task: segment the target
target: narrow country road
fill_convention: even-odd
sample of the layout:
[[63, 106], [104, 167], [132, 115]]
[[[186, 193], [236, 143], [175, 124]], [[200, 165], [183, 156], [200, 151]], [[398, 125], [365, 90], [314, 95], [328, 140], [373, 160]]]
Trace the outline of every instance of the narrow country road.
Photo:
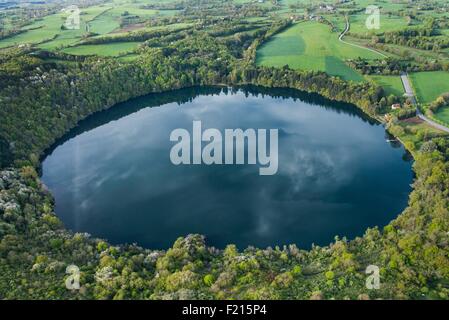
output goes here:
[[345, 44], [350, 45], [355, 47], [373, 52], [387, 58], [388, 56], [380, 52], [373, 49], [358, 45], [344, 41], [343, 38], [350, 28], [350, 25], [348, 17], [346, 15], [346, 25], [345, 30], [341, 33], [339, 37], [339, 41]]
[[449, 133], [449, 128], [446, 127], [433, 121], [425, 116], [421, 111], [418, 105], [412, 89], [410, 81], [407, 73], [402, 73], [401, 76], [402, 83], [405, 91], [405, 96], [409, 97], [414, 105], [416, 106], [417, 114], [418, 117], [422, 120], [426, 122], [430, 125], [438, 129], [446, 132]]

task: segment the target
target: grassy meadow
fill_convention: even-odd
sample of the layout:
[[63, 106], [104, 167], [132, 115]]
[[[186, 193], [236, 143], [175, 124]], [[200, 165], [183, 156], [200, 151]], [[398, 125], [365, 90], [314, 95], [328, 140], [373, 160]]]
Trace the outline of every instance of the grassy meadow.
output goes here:
[[389, 15], [382, 15], [381, 13], [380, 20], [380, 28], [372, 30], [367, 29], [366, 24], [366, 20], [368, 16], [363, 13], [362, 14], [352, 15], [350, 17], [350, 32], [357, 34], [377, 34], [390, 31], [395, 31], [403, 29], [407, 27], [408, 23], [406, 18], [401, 16]]
[[116, 43], [111, 43], [91, 45], [82, 45], [71, 47], [66, 48], [62, 50], [63, 52], [74, 55], [89, 55], [112, 56], [117, 56], [131, 52], [139, 46], [139, 42], [118, 42]]
[[371, 76], [366, 76], [366, 78], [373, 81], [378, 85], [382, 87], [388, 95], [392, 94], [396, 96], [401, 96], [404, 94], [404, 90], [402, 82], [399, 76], [391, 76], [373, 75], [369, 75]]
[[439, 71], [433, 72], [420, 72], [411, 74], [410, 77], [417, 97], [420, 103], [426, 104], [432, 102], [439, 96], [443, 93], [449, 92], [449, 72]]
[[261, 65], [270, 66], [281, 67], [287, 64], [292, 68], [305, 70], [324, 71], [332, 75], [341, 77], [346, 80], [362, 81], [364, 77], [346, 65], [344, 59], [353, 59], [359, 57], [370, 59], [380, 58], [381, 56], [371, 51], [345, 44], [338, 40], [338, 33], [332, 32], [329, 26], [316, 22], [303, 22], [298, 23], [274, 37], [269, 41], [260, 47], [257, 53], [257, 64]]

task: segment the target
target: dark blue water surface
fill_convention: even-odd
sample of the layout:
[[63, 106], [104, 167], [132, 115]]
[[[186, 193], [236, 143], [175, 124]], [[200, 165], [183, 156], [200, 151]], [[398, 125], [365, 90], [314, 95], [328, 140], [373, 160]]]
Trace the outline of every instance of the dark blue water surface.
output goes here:
[[[118, 105], [109, 110], [94, 115], [83, 121], [55, 145], [43, 162], [42, 179], [55, 196], [57, 213], [69, 229], [107, 239], [112, 243], [133, 243], [152, 248], [168, 248], [178, 237], [191, 233], [205, 234], [209, 244], [221, 248], [232, 242], [241, 248], [251, 245], [263, 247], [294, 243], [306, 249], [313, 243], [321, 245], [327, 244], [337, 235], [351, 237], [362, 235], [367, 227], [383, 226], [396, 217], [406, 205], [413, 177], [409, 158], [401, 145], [388, 142], [384, 128], [363, 116], [355, 107], [291, 90], [269, 90], [258, 88], [225, 89], [219, 88], [192, 88], [163, 94], [154, 94]], [[203, 128], [216, 128], [223, 132], [225, 128], [279, 129], [279, 169], [277, 175], [260, 177], [258, 165], [189, 165], [173, 166], [168, 155], [174, 143], [169, 140], [171, 130], [183, 127], [191, 131], [193, 120], [201, 120]]]

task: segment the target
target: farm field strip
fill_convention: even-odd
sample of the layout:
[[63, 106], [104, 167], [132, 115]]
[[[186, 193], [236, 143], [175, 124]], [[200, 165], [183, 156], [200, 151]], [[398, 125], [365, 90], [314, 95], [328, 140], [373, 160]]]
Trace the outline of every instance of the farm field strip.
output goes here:
[[131, 52], [139, 46], [140, 42], [119, 42], [115, 43], [100, 44], [90, 45], [82, 45], [66, 48], [61, 51], [69, 54], [78, 55], [89, 55], [112, 56], [116, 56], [124, 54]]

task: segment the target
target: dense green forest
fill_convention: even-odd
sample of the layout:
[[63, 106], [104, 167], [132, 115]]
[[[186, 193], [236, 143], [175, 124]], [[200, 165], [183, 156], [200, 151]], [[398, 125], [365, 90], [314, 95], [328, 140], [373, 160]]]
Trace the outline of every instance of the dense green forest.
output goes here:
[[[240, 19], [207, 27], [185, 28], [164, 32], [144, 32], [133, 35], [143, 41], [134, 60], [128, 61], [114, 58], [88, 57], [70, 57], [63, 53], [50, 53], [30, 46], [14, 47], [0, 51], [0, 220], [0, 298], [11, 299], [330, 299], [449, 299], [449, 141], [447, 136], [401, 121], [415, 114], [415, 108], [410, 106], [399, 114], [390, 110], [389, 105], [405, 98], [385, 94], [383, 89], [370, 82], [350, 82], [319, 72], [255, 66], [255, 49], [267, 39], [289, 25], [284, 19], [270, 24], [248, 24], [243, 29]], [[193, 86], [235, 86], [247, 84], [268, 87], [290, 88], [316, 93], [331, 99], [352, 103], [374, 118], [385, 122], [389, 131], [401, 139], [414, 158], [415, 179], [408, 206], [403, 213], [383, 229], [369, 228], [363, 236], [352, 240], [337, 237], [328, 247], [313, 246], [310, 250], [299, 249], [294, 245], [263, 249], [250, 247], [240, 252], [232, 243], [223, 250], [210, 247], [202, 235], [190, 235], [180, 238], [166, 251], [130, 245], [113, 246], [106, 241], [66, 230], [54, 212], [54, 199], [38, 178], [40, 159], [46, 150], [80, 121], [93, 113], [138, 96]], [[68, 291], [65, 286], [66, 268], [71, 263], [81, 268], [80, 290]], [[382, 285], [379, 290], [367, 290], [365, 268], [372, 264], [379, 265]]]

